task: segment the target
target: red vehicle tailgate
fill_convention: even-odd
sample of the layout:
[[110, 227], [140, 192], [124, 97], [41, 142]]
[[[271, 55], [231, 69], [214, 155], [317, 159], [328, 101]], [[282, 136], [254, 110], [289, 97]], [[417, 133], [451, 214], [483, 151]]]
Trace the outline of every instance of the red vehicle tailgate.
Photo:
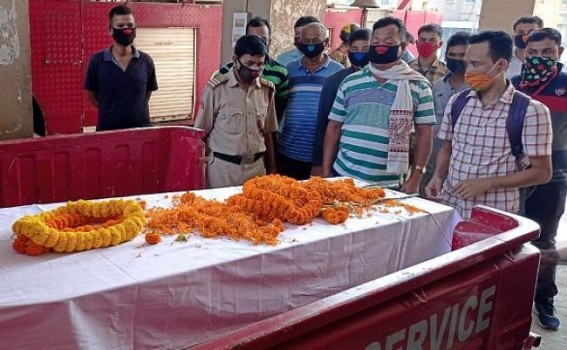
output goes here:
[[[540, 255], [538, 250], [526, 243], [539, 236], [539, 228], [534, 222], [514, 216], [518, 221], [516, 227], [505, 232], [447, 254], [313, 303], [251, 325], [220, 338], [198, 345], [192, 349], [363, 349], [367, 350], [420, 349], [521, 349], [530, 333], [531, 321], [531, 310]], [[486, 217], [488, 208], [474, 208], [473, 217]], [[502, 222], [493, 222], [496, 228]], [[511, 216], [504, 218], [510, 222]]]
[[57, 202], [70, 200], [103, 198], [204, 188], [204, 145], [200, 139], [205, 135], [201, 130], [184, 127], [155, 127], [112, 131], [83, 134], [61, 135], [38, 138], [0, 142], [0, 207], [9, 207], [28, 204]]

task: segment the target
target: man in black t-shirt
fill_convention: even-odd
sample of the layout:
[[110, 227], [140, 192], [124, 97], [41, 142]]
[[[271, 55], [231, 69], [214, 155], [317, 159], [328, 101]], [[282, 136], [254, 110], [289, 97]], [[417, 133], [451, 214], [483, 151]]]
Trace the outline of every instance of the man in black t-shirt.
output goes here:
[[85, 84], [89, 100], [99, 109], [99, 116], [97, 126], [98, 131], [150, 126], [148, 103], [152, 92], [158, 89], [154, 64], [149, 55], [136, 49], [132, 44], [136, 34], [136, 26], [134, 16], [130, 8], [126, 6], [116, 6], [109, 12], [109, 33], [113, 38], [114, 44], [110, 47], [93, 55], [89, 62]]

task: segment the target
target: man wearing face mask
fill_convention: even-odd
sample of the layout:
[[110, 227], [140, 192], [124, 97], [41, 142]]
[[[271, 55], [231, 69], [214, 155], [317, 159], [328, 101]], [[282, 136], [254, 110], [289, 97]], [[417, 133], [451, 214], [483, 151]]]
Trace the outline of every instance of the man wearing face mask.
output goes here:
[[307, 25], [311, 23], [317, 23], [320, 21], [318, 19], [312, 16], [302, 16], [295, 22], [294, 27], [294, 47], [282, 53], [277, 56], [276, 61], [285, 66], [292, 62], [297, 60], [302, 54], [298, 47], [301, 42], [301, 35], [303, 28]]
[[263, 41], [256, 35], [245, 35], [236, 42], [233, 59], [233, 66], [228, 73], [208, 82], [203, 92], [202, 101], [195, 123], [195, 127], [205, 130], [207, 149], [207, 187], [214, 188], [242, 185], [245, 181], [253, 177], [276, 172], [272, 133], [277, 130], [278, 125], [275, 111], [274, 96], [275, 89], [272, 83], [260, 77], [265, 63], [266, 47]]
[[445, 54], [446, 64], [449, 71], [445, 76], [434, 83], [433, 88], [433, 97], [436, 119], [436, 123], [433, 127], [433, 146], [431, 156], [428, 163], [426, 172], [420, 185], [420, 196], [425, 197], [425, 187], [431, 179], [435, 168], [435, 160], [443, 142], [436, 137], [443, 119], [444, 112], [450, 97], [454, 94], [469, 88], [464, 79], [465, 72], [466, 68], [464, 59], [465, 53], [469, 43], [470, 34], [466, 32], [457, 32], [449, 38]]
[[[515, 90], [506, 78], [505, 73], [512, 54], [512, 38], [503, 31], [486, 31], [470, 37], [470, 45], [465, 54], [467, 65], [465, 80], [472, 90], [455, 94], [449, 101], [438, 136], [444, 142], [437, 156], [435, 173], [425, 190], [428, 198], [441, 199], [444, 204], [454, 207], [463, 218], [469, 218], [473, 207], [479, 203], [513, 213], [520, 211], [520, 195], [519, 188], [545, 183], [551, 178], [551, 145], [552, 135], [549, 111], [542, 103], [528, 98]], [[516, 110], [517, 103], [527, 103], [523, 120], [521, 139], [524, 154], [529, 158], [530, 166], [522, 170], [518, 169], [508, 135], [507, 123], [509, 112]], [[465, 103], [455, 122], [451, 112], [456, 99], [466, 97]]]
[[547, 329], [556, 330], [560, 327], [560, 321], [554, 310], [554, 297], [559, 293], [555, 281], [556, 267], [559, 259], [555, 244], [555, 240], [560, 219], [564, 212], [567, 192], [567, 73], [562, 71], [563, 65], [558, 62], [563, 51], [561, 44], [561, 35], [557, 30], [550, 28], [544, 28], [533, 32], [528, 36], [525, 53], [525, 62], [522, 69], [522, 73], [512, 79], [512, 83], [521, 91], [546, 105], [550, 110], [553, 127], [552, 163], [553, 169], [553, 175], [550, 182], [535, 186], [527, 198], [525, 204], [525, 216], [537, 222], [541, 228], [540, 236], [532, 242], [542, 253], [535, 298], [535, 308], [540, 326]]
[[333, 74], [343, 69], [343, 66], [332, 60], [324, 51], [328, 40], [326, 27], [320, 23], [311, 23], [304, 27], [301, 36], [301, 43], [297, 46], [303, 54], [300, 58], [287, 65], [290, 78], [290, 93], [278, 141], [278, 169], [281, 174], [300, 180], [309, 178], [311, 172], [316, 129], [317, 125], [317, 115], [321, 89], [326, 79]]
[[348, 55], [351, 66], [340, 71], [330, 76], [323, 85], [319, 102], [317, 122], [317, 126], [313, 156], [313, 165], [311, 175], [316, 176], [322, 176], [323, 143], [329, 115], [339, 87], [343, 80], [349, 75], [360, 70], [369, 63], [367, 54], [369, 48], [371, 33], [370, 29], [358, 29], [352, 33], [348, 39]]
[[349, 68], [351, 64], [349, 60], [349, 38], [352, 33], [360, 28], [359, 24], [352, 23], [343, 26], [340, 32], [340, 36], [341, 42], [340, 46], [333, 50], [329, 55], [333, 60], [341, 64], [346, 68]]
[[407, 63], [409, 63], [415, 60], [415, 56], [409, 51], [408, 47], [411, 45], [415, 44], [415, 39], [412, 34], [408, 31], [407, 33], [406, 31], [406, 37], [404, 42], [406, 43], [406, 47], [403, 54], [402, 53], [401, 59]]
[[436, 24], [425, 24], [418, 31], [417, 47], [418, 53], [418, 58], [409, 63], [410, 67], [424, 75], [432, 84], [445, 76], [448, 72], [447, 68], [444, 63], [439, 60], [437, 52], [442, 45], [443, 44], [442, 39], [443, 32], [441, 27]]
[[[276, 61], [267, 54], [263, 71], [262, 72], [262, 78], [272, 82], [276, 89], [275, 100], [277, 117], [280, 122], [287, 103], [287, 99], [289, 92], [289, 81], [287, 69], [281, 64]], [[255, 35], [261, 38], [265, 43], [267, 48], [269, 48], [271, 37], [271, 28], [269, 23], [266, 19], [259, 17], [253, 17], [248, 23], [246, 27], [246, 35]], [[222, 75], [226, 74], [232, 67], [234, 63], [230, 62], [221, 67], [219, 72], [213, 77], [217, 79]]]
[[514, 40], [514, 53], [511, 59], [506, 75], [507, 79], [511, 79], [515, 76], [521, 73], [522, 66], [525, 56], [524, 52], [528, 35], [534, 31], [543, 28], [544, 24], [542, 19], [537, 16], [524, 16], [517, 19], [513, 24]]
[[88, 98], [99, 111], [97, 130], [98, 131], [150, 126], [148, 103], [152, 92], [158, 89], [154, 64], [149, 55], [136, 49], [132, 44], [136, 35], [136, 25], [133, 13], [128, 6], [116, 6], [109, 12], [109, 26], [108, 30], [115, 43], [110, 48], [96, 53], [90, 58], [85, 83]]
[[323, 162], [322, 173], [324, 177], [335, 175], [352, 177], [384, 186], [399, 185], [402, 175], [409, 171], [410, 133], [414, 126], [416, 135], [415, 164], [401, 190], [407, 193], [417, 192], [431, 149], [431, 128], [435, 121], [430, 84], [421, 74], [413, 70], [400, 58], [405, 48], [405, 27], [399, 19], [392, 17], [386, 17], [377, 21], [374, 25], [368, 53], [370, 64], [345, 78], [339, 88], [330, 114], [324, 141]]

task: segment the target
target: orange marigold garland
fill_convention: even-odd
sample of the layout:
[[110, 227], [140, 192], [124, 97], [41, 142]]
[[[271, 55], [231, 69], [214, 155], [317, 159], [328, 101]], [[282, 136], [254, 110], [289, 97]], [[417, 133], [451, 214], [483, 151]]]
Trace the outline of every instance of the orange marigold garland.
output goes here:
[[368, 206], [376, 203], [376, 201], [384, 198], [385, 194], [384, 190], [380, 188], [369, 188], [365, 189], [356, 187], [354, 180], [350, 178], [344, 179], [338, 179], [330, 181], [320, 177], [313, 177], [303, 184], [305, 188], [319, 192], [325, 204], [333, 204], [337, 202], [348, 202], [349, 204], [363, 206]]
[[297, 225], [302, 225], [312, 222], [314, 218], [320, 216], [329, 223], [336, 224], [344, 223], [348, 219], [350, 210], [358, 211], [375, 203], [386, 195], [381, 188], [367, 189], [358, 189], [352, 179], [331, 181], [320, 178], [314, 178], [305, 182], [300, 182], [288, 177], [277, 175], [268, 175], [251, 179], [243, 185], [241, 194], [233, 195], [225, 202], [207, 200], [192, 193], [187, 193], [173, 198], [173, 208], [154, 208], [147, 211], [148, 219], [148, 228], [153, 231], [158, 231], [168, 234], [185, 233], [197, 230], [205, 237], [228, 236], [235, 240], [246, 239], [256, 243], [276, 244], [278, 234], [284, 230], [284, 221]]
[[329, 223], [335, 225], [343, 223], [348, 219], [349, 215], [349, 209], [343, 206], [339, 206], [337, 207], [330, 207], [322, 210], [322, 217]]
[[288, 177], [277, 175], [269, 175], [252, 179], [243, 184], [243, 194], [233, 196], [228, 199], [228, 204], [232, 206], [238, 206], [262, 220], [269, 220], [276, 219], [284, 220], [296, 225], [301, 225], [309, 223], [319, 214], [323, 202], [320, 193], [313, 189], [308, 189], [301, 183]]
[[134, 238], [141, 230], [145, 222], [145, 217], [141, 206], [133, 200], [114, 200], [94, 202], [79, 200], [40, 214], [25, 216], [14, 223], [12, 229], [16, 237], [13, 247], [17, 252], [30, 255], [37, 255], [52, 251], [70, 253], [116, 245]]
[[[161, 240], [160, 232], [168, 234], [181, 234], [199, 230], [204, 237], [228, 236], [236, 240], [245, 239], [257, 244], [261, 243], [276, 244], [278, 235], [284, 230], [284, 221], [300, 226], [309, 223], [319, 216], [331, 224], [343, 224], [352, 212], [362, 217], [363, 209], [379, 204], [405, 207], [411, 214], [420, 211], [414, 207], [384, 199], [386, 193], [380, 188], [358, 188], [352, 179], [337, 179], [330, 181], [316, 176], [303, 183], [281, 175], [268, 175], [251, 179], [244, 184], [242, 194], [232, 196], [225, 202], [205, 199], [189, 192], [179, 196], [173, 196], [173, 208], [153, 208], [146, 211], [149, 220], [145, 237], [147, 244], [158, 244]], [[113, 200], [102, 202], [78, 201], [38, 215], [27, 216], [14, 223], [13, 228], [16, 238], [12, 247], [17, 252], [30, 255], [39, 255], [50, 251], [63, 252], [74, 252], [115, 245], [134, 238], [145, 224], [144, 210], [146, 202], [139, 200]]]
[[209, 238], [226, 235], [235, 240], [246, 239], [256, 244], [262, 243], [277, 244], [277, 235], [284, 230], [284, 226], [281, 220], [275, 219], [268, 221], [259, 220], [250, 215], [239, 207], [213, 200], [207, 200], [192, 193], [186, 193], [179, 197], [174, 198], [174, 208], [151, 208], [147, 213], [149, 219], [147, 225], [149, 229], [170, 234], [178, 232], [189, 232], [196, 229], [204, 236]]

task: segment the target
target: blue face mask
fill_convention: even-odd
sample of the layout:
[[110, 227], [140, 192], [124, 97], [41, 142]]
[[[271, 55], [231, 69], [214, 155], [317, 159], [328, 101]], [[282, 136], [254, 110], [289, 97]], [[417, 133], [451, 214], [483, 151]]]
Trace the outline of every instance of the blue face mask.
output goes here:
[[353, 65], [357, 67], [361, 68], [367, 65], [369, 61], [368, 56], [366, 52], [349, 52], [348, 56], [351, 63]]
[[324, 51], [325, 47], [325, 42], [320, 42], [322, 43], [314, 44], [310, 44], [300, 43], [298, 47], [298, 48], [306, 57], [310, 58], [314, 58], [318, 56]]

